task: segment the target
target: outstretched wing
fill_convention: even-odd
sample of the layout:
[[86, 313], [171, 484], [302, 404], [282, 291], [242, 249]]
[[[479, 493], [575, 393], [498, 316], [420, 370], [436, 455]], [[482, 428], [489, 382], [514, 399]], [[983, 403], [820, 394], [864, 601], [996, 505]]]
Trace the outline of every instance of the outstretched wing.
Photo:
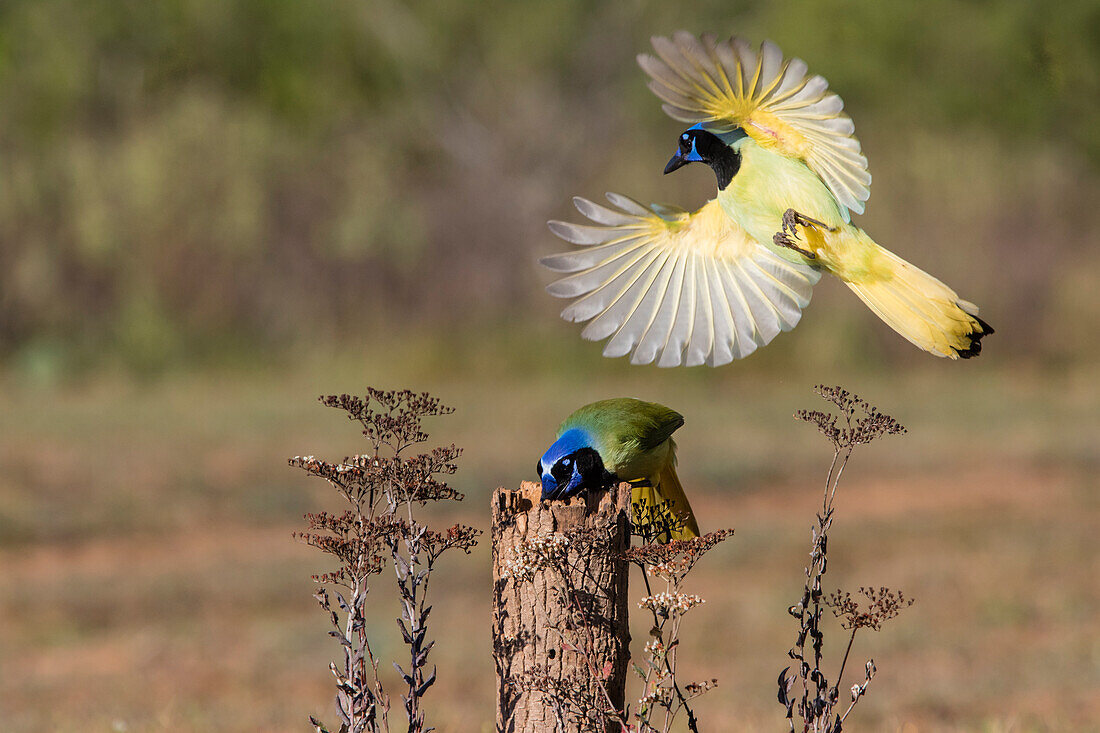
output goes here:
[[548, 226], [557, 236], [585, 248], [543, 258], [540, 262], [553, 271], [574, 273], [547, 286], [553, 296], [578, 299], [562, 311], [562, 318], [572, 322], [591, 321], [581, 333], [588, 341], [610, 338], [603, 355], [616, 358], [633, 351], [631, 363], [644, 364], [656, 360], [659, 366], [721, 365], [745, 356], [797, 324], [820, 274], [809, 267], [788, 262], [756, 242], [724, 213], [715, 199], [693, 214], [675, 207], [652, 204], [648, 208], [628, 197], [608, 192], [607, 197], [617, 211], [578, 197], [573, 200], [578, 210], [597, 226], [551, 221]]
[[741, 38], [718, 42], [711, 34], [698, 38], [682, 30], [671, 38], [655, 37], [651, 41], [658, 56], [639, 54], [638, 63], [652, 77], [648, 87], [666, 103], [662, 107], [672, 118], [725, 132], [739, 125], [760, 145], [775, 148], [789, 157], [801, 159], [823, 180], [840, 204], [860, 214], [869, 195], [870, 175], [850, 118], [842, 112], [843, 101], [829, 90], [825, 78], [807, 75], [807, 65], [799, 58], [785, 60], [777, 45], [765, 40], [758, 54]]

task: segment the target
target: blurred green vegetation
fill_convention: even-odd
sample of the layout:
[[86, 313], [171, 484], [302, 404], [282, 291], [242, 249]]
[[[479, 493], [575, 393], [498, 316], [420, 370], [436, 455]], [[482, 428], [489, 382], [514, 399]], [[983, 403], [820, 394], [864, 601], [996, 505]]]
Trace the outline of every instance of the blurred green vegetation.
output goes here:
[[[432, 390], [459, 411], [430, 428], [434, 438], [466, 448], [454, 484], [469, 495], [457, 518], [483, 526], [489, 488], [526, 478], [558, 421], [580, 404], [619, 393], [664, 402], [688, 416], [680, 440], [681, 476], [710, 527], [736, 525], [737, 535], [696, 578], [708, 602], [686, 645], [729, 692], [705, 699], [704, 718], [764, 731], [781, 722], [773, 681], [790, 640], [783, 610], [798, 591], [808, 525], [829, 451], [790, 413], [814, 405], [812, 383], [848, 384], [911, 428], [906, 438], [874, 445], [846, 475], [836, 571], [843, 584], [890, 582], [921, 599], [908, 619], [874, 641], [884, 672], [860, 723], [877, 730], [1081, 730], [1098, 718], [1097, 570], [1100, 311], [1100, 6], [1094, 0], [888, 3], [871, 0], [761, 0], [694, 3], [466, 0], [2, 0], [0, 7], [0, 562], [0, 659], [0, 705], [10, 730], [293, 730], [332, 695], [324, 669], [330, 655], [309, 590], [318, 560], [289, 538], [303, 512], [329, 506], [331, 492], [285, 467], [285, 457], [310, 451], [333, 459], [364, 448], [354, 428], [311, 398], [372, 385]], [[957, 288], [998, 329], [978, 363], [962, 365], [918, 354], [835, 282], [822, 281], [799, 327], [740, 365], [668, 373], [605, 359], [557, 316], [536, 257], [564, 248], [543, 222], [573, 216], [569, 197], [612, 191], [695, 207], [714, 192], [709, 170], [659, 175], [681, 126], [663, 115], [633, 60], [652, 36], [682, 29], [772, 40], [828, 79], [853, 116], [876, 182], [860, 222], [879, 241]], [[493, 694], [487, 637], [469, 623], [488, 614], [487, 543], [440, 585], [440, 730], [482, 730]]]
[[[48, 377], [108, 361], [148, 373], [197, 360], [283, 354], [288, 347], [366, 338], [382, 330], [526, 329], [531, 319], [551, 319], [558, 305], [542, 293], [535, 257], [561, 247], [543, 228], [546, 218], [569, 216], [568, 197], [617, 190], [639, 197], [697, 206], [713, 189], [705, 170], [664, 179], [659, 173], [679, 124], [664, 118], [633, 61], [652, 35], [682, 28], [773, 40], [829, 79], [855, 119], [876, 180], [864, 224], [880, 241], [933, 272], [980, 305], [999, 333], [988, 349], [1058, 363], [1096, 350], [1078, 335], [1100, 328], [1100, 296], [1095, 286], [1100, 182], [1100, 6], [1092, 0], [1068, 0], [1052, 7], [1026, 1], [885, 3], [869, 0], [667, 3], [644, 0], [610, 3], [345, 0], [311, 3], [288, 0], [7, 0], [0, 10], [0, 360]], [[836, 338], [806, 338], [793, 356], [826, 358], [852, 345], [849, 332], [898, 361], [911, 356], [909, 345], [871, 324], [853, 298], [821, 293], [815, 328]]]

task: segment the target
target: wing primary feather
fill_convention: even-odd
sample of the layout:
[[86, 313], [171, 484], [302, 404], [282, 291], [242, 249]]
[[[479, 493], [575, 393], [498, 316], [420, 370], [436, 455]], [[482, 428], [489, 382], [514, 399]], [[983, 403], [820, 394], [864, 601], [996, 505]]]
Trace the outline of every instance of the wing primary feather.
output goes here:
[[727, 97], [734, 97], [735, 93], [724, 63], [717, 51], [715, 37], [710, 34], [704, 34], [703, 40], [707, 54], [717, 74], [717, 79], [720, 83], [720, 92], [724, 91]]
[[739, 281], [742, 285], [742, 290], [753, 316], [757, 331], [757, 345], [764, 345], [769, 342], [782, 330], [779, 317], [774, 307], [766, 298], [758, 285], [745, 269], [743, 262], [737, 262], [734, 266], [739, 270], [742, 276]]
[[539, 260], [542, 265], [557, 272], [570, 273], [576, 273], [585, 270], [591, 270], [608, 264], [627, 256], [636, 249], [645, 245], [644, 238], [639, 236], [631, 236], [602, 245], [590, 247], [579, 251], [572, 251], [544, 257]]
[[551, 219], [548, 223], [548, 228], [558, 237], [574, 244], [585, 245], [602, 244], [620, 235], [617, 229], [597, 226], [579, 225]]
[[637, 217], [612, 210], [582, 197], [576, 196], [573, 200], [574, 205], [581, 214], [596, 223], [608, 226], [623, 226], [637, 223]]
[[721, 262], [720, 270], [725, 286], [725, 290], [731, 300], [731, 319], [734, 325], [736, 335], [734, 352], [735, 358], [743, 358], [756, 349], [756, 326], [752, 316], [752, 312], [734, 274], [730, 262]]
[[[623, 356], [635, 348], [651, 323], [664, 295], [663, 288], [654, 287], [660, 282], [668, 264], [669, 252], [661, 252], [648, 269], [653, 272], [644, 283], [630, 313], [620, 327], [605, 346], [604, 354], [610, 356]], [[636, 361], [632, 358], [632, 363], [649, 363]], [[641, 284], [641, 279], [634, 287]]]
[[706, 122], [709, 118], [706, 114], [683, 109], [667, 103], [662, 105], [662, 110], [670, 117], [681, 122], [690, 123]]
[[637, 60], [642, 69], [648, 73], [655, 82], [686, 95], [691, 93], [692, 88], [683, 76], [679, 75], [660, 59], [647, 54], [638, 54]]
[[651, 322], [640, 340], [634, 355], [637, 363], [650, 363], [662, 356], [671, 336], [675, 323], [684, 283], [683, 275], [684, 259], [682, 253], [670, 260], [669, 279], [665, 282], [660, 306], [655, 310]]
[[681, 264], [679, 255], [670, 253], [650, 288], [643, 310], [639, 309], [640, 316], [645, 323], [636, 339], [635, 350], [630, 362], [637, 364], [651, 363], [655, 359], [666, 339], [671, 322], [671, 314], [678, 299], [679, 287], [679, 280], [676, 276]]
[[[632, 261], [623, 264], [618, 271], [604, 283], [576, 301], [562, 312], [562, 318], [575, 322], [593, 319], [588, 328], [594, 333], [602, 328], [597, 322], [603, 323], [609, 320], [614, 321], [623, 310], [631, 306], [630, 295], [632, 290], [648, 269], [661, 254], [657, 248], [651, 246], [638, 254]], [[600, 338], [605, 337], [622, 325], [622, 319], [618, 319], [613, 329]]]
[[608, 191], [605, 195], [609, 202], [621, 209], [626, 213], [641, 217], [648, 217], [651, 212], [639, 202], [634, 199], [624, 195]]
[[685, 348], [691, 337], [694, 327], [695, 305], [695, 279], [694, 275], [695, 257], [684, 252], [680, 257], [679, 290], [671, 322], [657, 364], [663, 368], [678, 366], [682, 363]]
[[704, 364], [714, 351], [714, 322], [705, 261], [701, 256], [692, 257], [693, 287], [693, 307], [690, 334], [687, 340], [684, 361], [687, 366], [696, 366]]
[[711, 201], [694, 214], [675, 206], [652, 204], [647, 207], [628, 197], [609, 192], [610, 209], [578, 197], [574, 204], [593, 224], [552, 223], [551, 231], [580, 246], [577, 250], [542, 258], [543, 265], [568, 274], [547, 287], [554, 296], [577, 298], [561, 312], [566, 321], [588, 321], [581, 335], [588, 340], [608, 339], [603, 351], [608, 357], [630, 354], [632, 363], [655, 363], [661, 367], [704, 364], [719, 365], [748, 355], [797, 322], [819, 275], [812, 269], [787, 262], [752, 239], [726, 215], [717, 201]]
[[[580, 262], [585, 267], [578, 267], [576, 271], [547, 286], [547, 291], [552, 295], [563, 298], [579, 296], [597, 289], [604, 283], [616, 278], [619, 274], [632, 268], [653, 245], [648, 242], [629, 242], [624, 245], [615, 245], [621, 248], [602, 259], [597, 259], [594, 263]], [[582, 258], [589, 256], [591, 251], [565, 254]]]
[[690, 110], [698, 104], [690, 98], [687, 93], [683, 93], [661, 84], [652, 79], [647, 85], [650, 90], [658, 97], [665, 102], [683, 110]]
[[707, 260], [706, 264], [709, 271], [708, 281], [713, 284], [710, 291], [714, 328], [714, 345], [711, 355], [710, 366], [717, 366], [728, 363], [735, 358], [736, 327], [733, 320], [731, 303], [718, 268], [718, 263], [713, 260]]
[[777, 46], [766, 39], [757, 50], [740, 37], [718, 42], [712, 35], [695, 36], [680, 30], [672, 38], [656, 37], [651, 40], [657, 56], [639, 55], [639, 63], [651, 78], [650, 87], [661, 100], [666, 114], [685, 123], [702, 123], [722, 130], [741, 125], [752, 135], [768, 135], [767, 141], [785, 155], [801, 159], [825, 182], [841, 205], [859, 213], [870, 194], [866, 157], [861, 155], [851, 119], [844, 112], [843, 99], [829, 90], [827, 81], [821, 75], [809, 75], [806, 63], [798, 58], [785, 59]]
[[782, 53], [776, 45], [770, 41], [766, 40], [762, 43], [760, 55], [760, 79], [761, 89], [757, 96], [765, 101], [781, 81], [781, 73], [783, 66], [783, 58]]
[[636, 270], [604, 309], [594, 317], [582, 332], [582, 337], [591, 340], [602, 340], [620, 331], [637, 308], [639, 303], [652, 279], [649, 272], [661, 262], [661, 253], [655, 249]]

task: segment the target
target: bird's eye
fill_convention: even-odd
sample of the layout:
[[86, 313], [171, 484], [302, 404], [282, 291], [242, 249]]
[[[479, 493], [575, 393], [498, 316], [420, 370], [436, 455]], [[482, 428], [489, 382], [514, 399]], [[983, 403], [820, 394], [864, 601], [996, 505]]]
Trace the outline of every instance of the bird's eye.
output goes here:
[[680, 149], [685, 152], [689, 152], [692, 146], [692, 141], [690, 136], [686, 133], [681, 136], [679, 144]]
[[571, 466], [573, 461], [569, 458], [564, 458], [561, 462], [563, 466], [567, 468]]
[[568, 482], [572, 473], [571, 460], [566, 458], [556, 461], [550, 471], [551, 474], [556, 481], [563, 484]]

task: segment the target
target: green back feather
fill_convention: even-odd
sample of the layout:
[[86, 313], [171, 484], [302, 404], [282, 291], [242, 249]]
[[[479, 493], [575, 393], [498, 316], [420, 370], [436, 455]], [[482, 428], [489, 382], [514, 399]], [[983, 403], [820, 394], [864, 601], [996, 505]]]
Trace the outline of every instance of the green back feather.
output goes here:
[[[580, 408], [565, 419], [559, 430], [559, 435], [571, 428], [577, 427], [587, 430], [598, 445], [594, 446], [601, 455], [608, 469], [621, 475], [631, 467], [649, 463], [648, 453], [662, 447], [675, 431], [684, 424], [684, 417], [673, 410], [662, 405], [630, 398], [614, 398], [595, 402]], [[661, 451], [665, 455], [671, 456], [671, 452]]]

